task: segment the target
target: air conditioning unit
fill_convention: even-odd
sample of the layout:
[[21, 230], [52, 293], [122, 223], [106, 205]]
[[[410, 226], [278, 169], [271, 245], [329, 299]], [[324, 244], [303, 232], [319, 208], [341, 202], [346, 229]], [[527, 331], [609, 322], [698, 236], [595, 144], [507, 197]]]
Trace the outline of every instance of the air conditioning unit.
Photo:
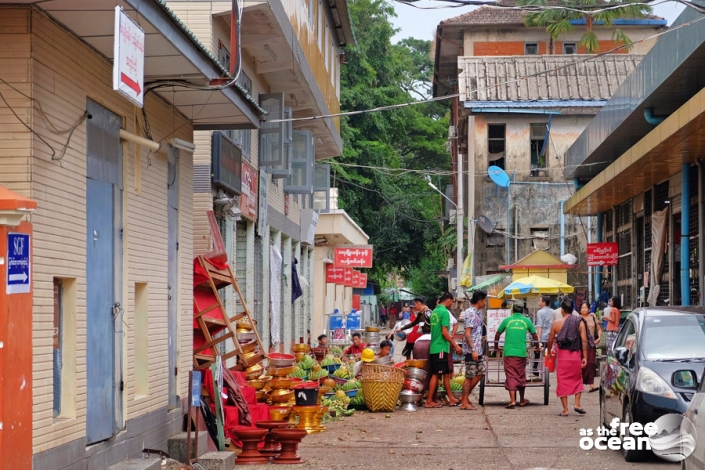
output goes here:
[[542, 140], [545, 138], [546, 132], [547, 130], [546, 125], [531, 125], [530, 138], [532, 140]]
[[455, 138], [457, 137], [456, 132], [456, 126], [449, 126], [448, 131], [448, 138]]

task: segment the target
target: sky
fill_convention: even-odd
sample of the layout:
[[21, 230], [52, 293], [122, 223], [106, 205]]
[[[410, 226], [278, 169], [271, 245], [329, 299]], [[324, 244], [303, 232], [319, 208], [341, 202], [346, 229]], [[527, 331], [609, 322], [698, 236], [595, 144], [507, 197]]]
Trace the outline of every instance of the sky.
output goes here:
[[[397, 17], [392, 20], [396, 28], [400, 28], [400, 31], [392, 38], [395, 42], [408, 37], [413, 37], [419, 39], [431, 40], [438, 24], [443, 20], [454, 17], [473, 10], [475, 7], [451, 8], [447, 8], [427, 10], [418, 9], [408, 5], [400, 3], [395, 3], [395, 9]], [[663, 17], [668, 20], [669, 25], [676, 19], [685, 6], [672, 2], [659, 5], [654, 8], [654, 14]], [[428, 1], [420, 1], [416, 3], [420, 6], [437, 6], [441, 4], [440, 2]]]

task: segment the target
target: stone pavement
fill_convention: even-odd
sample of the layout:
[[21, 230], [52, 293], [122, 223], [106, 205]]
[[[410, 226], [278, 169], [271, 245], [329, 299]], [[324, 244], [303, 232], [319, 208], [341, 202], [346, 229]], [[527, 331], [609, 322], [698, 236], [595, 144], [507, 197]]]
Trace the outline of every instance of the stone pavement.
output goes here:
[[[524, 408], [504, 409], [508, 396], [502, 388], [487, 388], [485, 406], [475, 411], [463, 411], [458, 408], [445, 407], [431, 410], [421, 408], [415, 413], [396, 411], [388, 414], [382, 413], [356, 412], [354, 416], [327, 424], [327, 432], [306, 436], [299, 451], [306, 463], [290, 468], [307, 469], [344, 469], [354, 468], [375, 470], [402, 469], [406, 470], [455, 469], [477, 468], [482, 469], [584, 469], [588, 470], [621, 469], [676, 470], [680, 465], [667, 463], [655, 457], [636, 464], [625, 463], [620, 453], [613, 451], [582, 451], [578, 445], [580, 428], [593, 428], [599, 426], [597, 421], [599, 410], [598, 393], [585, 394], [582, 405], [588, 413], [583, 416], [573, 413], [567, 418], [558, 417], [560, 406], [553, 390], [551, 394], [551, 404], [543, 406], [543, 388], [527, 389], [527, 398], [534, 402]], [[477, 406], [477, 389], [471, 401]]]

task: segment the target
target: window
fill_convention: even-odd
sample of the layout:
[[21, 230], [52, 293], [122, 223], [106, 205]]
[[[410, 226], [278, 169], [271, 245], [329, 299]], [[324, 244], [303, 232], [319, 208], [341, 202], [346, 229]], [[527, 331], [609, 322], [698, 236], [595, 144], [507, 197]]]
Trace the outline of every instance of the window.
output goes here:
[[76, 333], [77, 329], [76, 322], [77, 299], [76, 278], [60, 278], [53, 278], [54, 298], [53, 362], [53, 418], [75, 418], [76, 414]]
[[312, 132], [305, 130], [294, 130], [293, 137], [291, 159], [291, 174], [285, 182], [284, 189], [285, 192], [295, 194], [294, 199], [296, 203], [298, 199], [296, 195], [301, 194], [313, 194], [314, 145]]
[[[243, 130], [235, 130], [227, 132], [226, 135], [242, 149], [242, 157], [247, 160], [250, 160], [251, 154], [251, 129], [245, 129]], [[249, 95], [252, 95], [252, 80], [246, 75], [244, 71], [241, 71], [236, 83], [246, 90]]]
[[487, 235], [487, 246], [490, 247], [501, 247], [505, 245], [505, 243], [504, 236], [500, 233], [494, 232], [491, 234]]
[[532, 239], [532, 246], [534, 250], [549, 250], [549, 240], [548, 238], [549, 234], [548, 229], [544, 228], [531, 228], [530, 231]]
[[325, 35], [324, 39], [325, 43], [325, 50], [324, 59], [327, 71], [328, 70], [330, 69], [330, 56], [331, 52], [330, 47], [330, 42], [328, 41], [329, 33], [329, 27], [327, 19], [325, 22]]
[[530, 141], [531, 163], [531, 176], [547, 176], [546, 171], [546, 163], [545, 144], [544, 146], [547, 130], [547, 124], [530, 124]]
[[315, 164], [314, 175], [314, 188], [313, 209], [317, 209], [322, 213], [328, 213], [330, 209], [330, 164]]
[[323, 5], [321, 0], [319, 0], [318, 4], [317, 31], [317, 37], [319, 50], [323, 53], [323, 31], [324, 27], [323, 25], [325, 13], [324, 12]]
[[488, 160], [490, 165], [498, 166], [502, 169], [505, 169], [505, 152], [506, 130], [506, 124], [488, 124]]
[[565, 42], [567, 43], [563, 43], [563, 54], [577, 54], [577, 43], [573, 42]]
[[309, 27], [312, 31], [315, 27], [315, 0], [308, 0], [307, 4], [308, 14], [309, 23]]
[[525, 55], [539, 55], [539, 44], [537, 43], [525, 43]]
[[230, 54], [228, 50], [223, 43], [219, 39], [218, 52], [218, 61], [226, 70], [230, 71]]

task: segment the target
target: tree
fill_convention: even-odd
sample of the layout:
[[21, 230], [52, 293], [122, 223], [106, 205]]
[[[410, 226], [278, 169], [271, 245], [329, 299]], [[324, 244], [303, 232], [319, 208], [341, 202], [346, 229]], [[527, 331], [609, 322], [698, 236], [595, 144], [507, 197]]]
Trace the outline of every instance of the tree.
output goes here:
[[[570, 21], [579, 20], [585, 20], [586, 30], [579, 42], [579, 46], [584, 48], [589, 53], [595, 53], [599, 51], [599, 43], [593, 30], [594, 26], [613, 27], [615, 19], [626, 18], [641, 18], [653, 11], [649, 6], [636, 3], [640, 0], [615, 1], [605, 2], [601, 0], [577, 0], [567, 1], [563, 0], [558, 2], [558, 6], [565, 8], [549, 8], [541, 11], [527, 14], [525, 18], [525, 25], [531, 27], [545, 27], [553, 41], [559, 36], [574, 31], [574, 26]], [[631, 49], [631, 40], [621, 29], [617, 28], [613, 30], [613, 38], [617, 43], [629, 45], [627, 49]], [[519, 0], [518, 5], [523, 6], [542, 6], [549, 5], [549, 0]], [[619, 6], [612, 9], [599, 11], [601, 8]], [[595, 14], [589, 11], [596, 10]]]
[[[393, 110], [341, 117], [341, 132], [344, 142], [344, 155], [330, 161], [334, 186], [340, 188], [339, 203], [370, 237], [370, 243], [375, 246], [375, 265], [369, 278], [384, 286], [391, 275], [399, 274], [407, 279], [415, 277], [430, 290], [437, 293], [439, 271], [443, 270], [448, 253], [442, 242], [445, 230], [440, 196], [429, 188], [424, 177], [425, 173], [447, 173], [450, 169], [450, 157], [446, 150], [448, 119], [448, 107], [438, 103], [425, 103]], [[390, 20], [394, 14], [393, 6], [385, 0], [351, 0], [349, 6], [353, 26], [356, 32], [357, 47], [346, 50], [346, 66], [341, 69], [341, 110], [360, 110], [424, 99], [430, 95], [430, 80], [433, 67], [430, 57], [430, 41], [407, 39], [394, 45], [391, 38], [396, 32]], [[447, 176], [441, 174], [441, 185], [448, 182]]]

